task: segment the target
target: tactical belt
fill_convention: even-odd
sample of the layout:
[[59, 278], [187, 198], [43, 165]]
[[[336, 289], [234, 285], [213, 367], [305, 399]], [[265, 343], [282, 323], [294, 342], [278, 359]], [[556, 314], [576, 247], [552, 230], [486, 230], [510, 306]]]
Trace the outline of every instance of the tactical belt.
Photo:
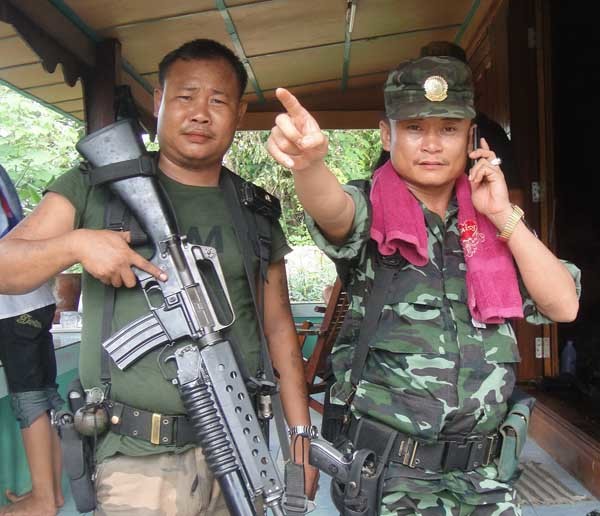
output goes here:
[[109, 429], [115, 433], [147, 441], [156, 445], [170, 445], [183, 446], [189, 444], [195, 444], [195, 434], [190, 421], [186, 415], [165, 415], [130, 407], [110, 399], [106, 404], [111, 424]]
[[[453, 470], [470, 471], [482, 466], [488, 466], [500, 453], [500, 435], [497, 433], [485, 435], [477, 434], [466, 436], [461, 440], [440, 440], [432, 443], [416, 439], [411, 436], [398, 432], [388, 459], [392, 463], [401, 464], [410, 468], [417, 468], [439, 473], [445, 473]], [[361, 439], [357, 434], [360, 426], [359, 419], [352, 417], [349, 425], [348, 438], [359, 447], [361, 443], [356, 442], [369, 437], [367, 435]]]

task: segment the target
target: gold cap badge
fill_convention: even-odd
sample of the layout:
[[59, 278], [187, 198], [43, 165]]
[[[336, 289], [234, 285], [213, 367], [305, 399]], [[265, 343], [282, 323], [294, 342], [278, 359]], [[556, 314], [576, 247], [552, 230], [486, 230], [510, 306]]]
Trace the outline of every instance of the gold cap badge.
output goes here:
[[439, 102], [444, 101], [447, 97], [448, 85], [446, 81], [443, 77], [437, 76], [429, 76], [425, 81], [423, 87], [425, 91], [425, 97], [430, 101], [435, 102]]

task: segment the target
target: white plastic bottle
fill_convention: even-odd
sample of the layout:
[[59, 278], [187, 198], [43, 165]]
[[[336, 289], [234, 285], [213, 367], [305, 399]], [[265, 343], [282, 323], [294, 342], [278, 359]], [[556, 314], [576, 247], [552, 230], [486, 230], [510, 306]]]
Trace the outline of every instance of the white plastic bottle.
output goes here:
[[576, 373], [576, 351], [573, 339], [567, 340], [563, 349], [561, 353], [560, 370], [561, 374], [569, 374], [574, 376]]

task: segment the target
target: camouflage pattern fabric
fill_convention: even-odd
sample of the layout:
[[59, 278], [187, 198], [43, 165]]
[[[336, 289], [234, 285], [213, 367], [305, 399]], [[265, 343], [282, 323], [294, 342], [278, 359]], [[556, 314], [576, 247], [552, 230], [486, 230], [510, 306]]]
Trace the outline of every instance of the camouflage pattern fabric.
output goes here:
[[162, 453], [157, 455], [137, 457], [117, 455], [105, 460], [98, 466], [96, 482], [97, 500], [96, 516], [126, 515], [131, 516], [229, 516], [218, 482], [214, 478], [205, 461], [201, 448], [196, 448], [180, 454]]
[[506, 493], [506, 501], [484, 505], [475, 506], [462, 503], [450, 492], [445, 492], [432, 494], [414, 495], [400, 492], [384, 496], [381, 516], [521, 516], [521, 510], [516, 506], [515, 501], [510, 493]]
[[[491, 325], [474, 324], [468, 309], [465, 279], [466, 269], [457, 226], [457, 204], [455, 198], [450, 204], [444, 221], [422, 205], [427, 225], [429, 262], [420, 268], [404, 261], [387, 291], [385, 304], [377, 330], [370, 340], [368, 357], [351, 406], [356, 417], [365, 415], [424, 441], [459, 439], [470, 434], [494, 433], [507, 414], [507, 402], [515, 385], [515, 365], [520, 359], [514, 331], [509, 323]], [[342, 404], [351, 394], [350, 374], [353, 354], [374, 278], [372, 260], [366, 244], [369, 240], [369, 222], [367, 201], [363, 193], [350, 185], [344, 189], [353, 197], [356, 207], [354, 231], [345, 244], [339, 247], [328, 244], [311, 218], [307, 216], [307, 225], [316, 244], [335, 261], [355, 261], [349, 287], [350, 307], [331, 355], [336, 382], [331, 391], [332, 402]], [[464, 472], [457, 470], [442, 474], [391, 463], [386, 476], [384, 493], [409, 493], [421, 496], [449, 492], [461, 503], [472, 505], [510, 503], [513, 497], [511, 485], [494, 480], [498, 476], [495, 465]], [[526, 320], [533, 322], [548, 322], [535, 308], [526, 291], [522, 290]], [[449, 511], [434, 514], [454, 514]]]
[[[389, 73], [384, 89], [385, 108], [387, 117], [394, 120], [402, 120], [415, 118], [438, 117], [469, 119], [475, 118], [473, 87], [471, 70], [468, 65], [453, 57], [424, 57], [419, 59], [405, 62]], [[433, 87], [428, 87], [433, 83]]]

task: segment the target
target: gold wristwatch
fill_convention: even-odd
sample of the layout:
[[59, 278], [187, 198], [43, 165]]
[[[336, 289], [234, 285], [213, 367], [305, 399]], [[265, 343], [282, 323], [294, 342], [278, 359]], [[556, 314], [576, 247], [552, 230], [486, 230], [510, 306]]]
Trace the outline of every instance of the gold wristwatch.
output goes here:
[[508, 241], [515, 229], [518, 223], [524, 216], [524, 211], [518, 206], [512, 203], [512, 211], [504, 225], [501, 231], [497, 236], [501, 240]]

